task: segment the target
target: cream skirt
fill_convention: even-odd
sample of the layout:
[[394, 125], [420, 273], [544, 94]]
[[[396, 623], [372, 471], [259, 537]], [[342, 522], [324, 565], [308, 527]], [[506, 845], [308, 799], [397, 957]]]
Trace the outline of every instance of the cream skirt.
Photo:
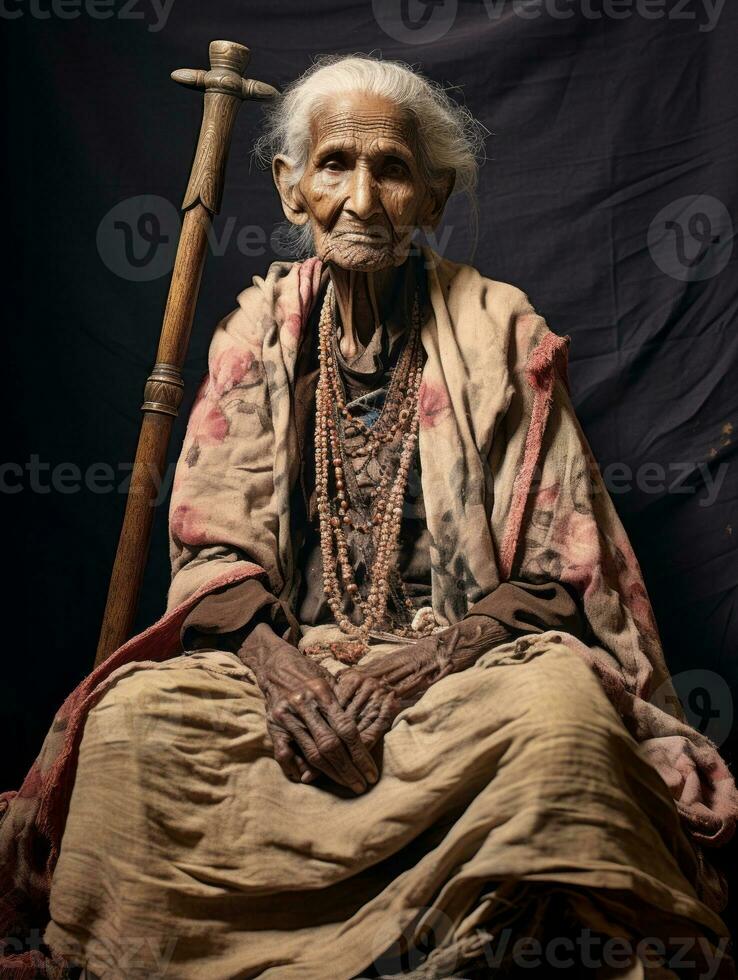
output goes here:
[[[272, 756], [262, 697], [250, 671], [230, 652], [202, 651], [144, 668], [138, 663], [121, 667], [111, 688], [89, 714], [82, 739], [75, 785], [52, 888], [46, 942], [103, 980], [123, 978], [337, 980], [366, 976], [460, 977], [493, 975], [501, 963], [533, 967], [543, 908], [569, 914], [585, 934], [622, 940], [612, 964], [601, 942], [587, 953], [597, 976], [634, 976], [670, 976], [675, 943], [683, 959], [712, 964], [712, 976], [731, 975], [718, 955], [726, 927], [692, 890], [697, 862], [664, 782], [644, 760], [587, 665], [549, 633], [497, 646], [466, 671], [445, 678], [398, 716], [383, 742], [380, 781], [360, 797], [325, 784], [305, 785], [289, 782]], [[559, 961], [582, 961], [582, 941], [560, 936], [556, 951], [539, 942], [540, 969], [524, 969], [524, 975], [567, 976]], [[392, 646], [379, 643], [367, 656], [383, 656]], [[665, 966], [655, 965], [660, 944], [666, 946]]]

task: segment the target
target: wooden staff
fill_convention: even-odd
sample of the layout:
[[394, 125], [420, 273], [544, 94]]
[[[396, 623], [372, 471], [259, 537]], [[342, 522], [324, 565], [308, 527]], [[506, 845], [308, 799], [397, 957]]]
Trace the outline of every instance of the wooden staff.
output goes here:
[[243, 77], [250, 58], [249, 49], [235, 42], [216, 40], [209, 45], [210, 70], [180, 69], [172, 73], [173, 81], [205, 91], [204, 108], [198, 143], [182, 208], [185, 212], [172, 275], [154, 367], [145, 385], [142, 423], [121, 532], [111, 578], [95, 662], [96, 667], [128, 639], [131, 634], [150, 543], [155, 501], [160, 487], [172, 425], [182, 398], [184, 385], [181, 370], [186, 357], [212, 217], [220, 208], [227, 157], [236, 116], [242, 100], [272, 98], [279, 91], [268, 84]]

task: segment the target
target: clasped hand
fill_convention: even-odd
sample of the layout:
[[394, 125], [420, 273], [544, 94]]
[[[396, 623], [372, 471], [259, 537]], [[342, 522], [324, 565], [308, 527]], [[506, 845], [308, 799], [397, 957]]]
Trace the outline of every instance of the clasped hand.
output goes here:
[[338, 784], [360, 794], [377, 781], [379, 772], [371, 751], [379, 744], [401, 710], [418, 699], [431, 685], [444, 676], [467, 665], [470, 631], [477, 638], [481, 630], [467, 619], [462, 630], [457, 627], [399, 649], [370, 663], [348, 668], [335, 676], [282, 639], [267, 624], [259, 624], [252, 630], [239, 652], [240, 659], [253, 670], [265, 700], [268, 731], [272, 740], [275, 758], [288, 778], [293, 781], [312, 782], [322, 773]]
[[273, 743], [275, 758], [288, 778], [293, 781], [312, 782], [321, 772], [340, 785], [360, 794], [379, 779], [379, 772], [371, 751], [389, 729], [400, 708], [397, 697], [382, 681], [350, 668], [337, 678], [275, 634], [268, 626], [261, 624], [254, 628], [239, 652], [241, 660], [253, 670], [265, 700], [268, 730]]

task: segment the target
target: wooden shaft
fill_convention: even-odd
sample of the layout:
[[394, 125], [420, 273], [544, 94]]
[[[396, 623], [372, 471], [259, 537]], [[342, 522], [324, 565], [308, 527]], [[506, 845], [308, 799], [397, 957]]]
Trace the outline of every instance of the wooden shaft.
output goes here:
[[173, 417], [152, 412], [145, 414], [140, 433], [132, 478], [127, 500], [124, 521], [112, 574], [94, 665], [100, 664], [131, 635], [138, 597], [144, 576], [155, 509], [158, 481], [152, 474], [163, 470]]
[[249, 49], [235, 42], [216, 40], [209, 45], [210, 70], [179, 69], [171, 74], [175, 82], [205, 91], [202, 125], [183, 206], [185, 212], [154, 367], [146, 383], [142, 423], [121, 534], [116, 554], [95, 662], [96, 667], [130, 637], [147, 560], [156, 501], [160, 488], [173, 421], [177, 414], [183, 392], [182, 368], [187, 352], [205, 257], [212, 214], [219, 210], [230, 141], [238, 108], [244, 99], [270, 99], [279, 92], [266, 83], [242, 77], [250, 58]]
[[208, 242], [208, 234], [211, 224], [211, 214], [203, 204], [199, 203], [185, 212], [166, 305], [156, 359], [157, 363], [172, 364], [178, 371], [183, 366], [187, 353]]
[[183, 392], [181, 370], [187, 350], [206, 251], [210, 214], [201, 203], [186, 212], [167, 301], [156, 363], [145, 387], [144, 415], [137, 448], [122, 528], [112, 574], [95, 661], [95, 667], [122, 645], [131, 634], [147, 560], [156, 502], [166, 464], [167, 450], [172, 427]]

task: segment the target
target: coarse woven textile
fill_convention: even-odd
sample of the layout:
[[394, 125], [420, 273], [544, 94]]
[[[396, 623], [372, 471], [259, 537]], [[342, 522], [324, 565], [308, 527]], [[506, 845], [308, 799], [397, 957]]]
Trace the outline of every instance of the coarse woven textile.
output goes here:
[[[201, 979], [350, 980], [373, 963], [385, 975], [423, 966], [425, 929], [432, 928], [437, 963], [417, 975], [437, 978], [459, 975], [486, 949], [479, 943], [526, 903], [532, 884], [559, 890], [584, 925], [636, 942], [645, 936], [694, 943], [715, 962], [715, 976], [732, 976], [731, 963], [716, 952], [726, 927], [697, 897], [691, 885], [697, 859], [664, 783], [642, 756], [590, 669], [550, 632], [495, 647], [468, 670], [445, 678], [399, 715], [384, 740], [381, 780], [363, 796], [289, 782], [273, 758], [263, 701], [252, 674], [231, 652], [203, 651], [143, 670], [138, 663], [124, 666], [87, 718], [63, 844], [53, 879], [47, 942], [104, 980], [147, 978]], [[379, 643], [366, 657], [380, 657], [394, 646]], [[305, 632], [308, 643], [326, 626]]]

